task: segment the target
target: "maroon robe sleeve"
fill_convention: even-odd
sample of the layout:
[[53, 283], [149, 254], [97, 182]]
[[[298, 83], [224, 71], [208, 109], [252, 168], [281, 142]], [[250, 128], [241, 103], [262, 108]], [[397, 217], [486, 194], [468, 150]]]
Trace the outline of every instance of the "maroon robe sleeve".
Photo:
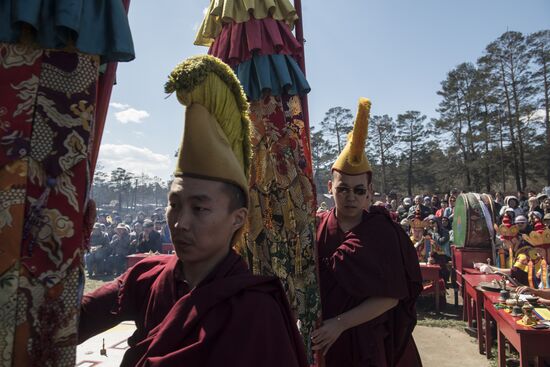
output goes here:
[[407, 284], [398, 235], [391, 224], [390, 219], [381, 214], [369, 214], [363, 222], [352, 231], [348, 233], [344, 241], [337, 249], [331, 259], [331, 265], [335, 276], [339, 284], [351, 295], [356, 298], [379, 297], [386, 297], [402, 299], [408, 295]]
[[107, 330], [126, 320], [132, 320], [136, 321], [142, 303], [148, 299], [147, 294], [153, 282], [162, 269], [161, 264], [154, 259], [146, 259], [138, 263], [116, 279], [91, 292], [84, 295], [81, 303], [78, 336], [80, 344], [91, 337]]

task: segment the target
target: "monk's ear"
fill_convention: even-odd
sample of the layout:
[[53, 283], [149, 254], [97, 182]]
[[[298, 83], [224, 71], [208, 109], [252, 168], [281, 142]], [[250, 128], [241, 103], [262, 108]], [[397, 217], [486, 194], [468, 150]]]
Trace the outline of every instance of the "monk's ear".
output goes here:
[[233, 226], [235, 231], [236, 231], [242, 227], [245, 223], [247, 216], [247, 212], [248, 212], [247, 208], [243, 207], [236, 209], [232, 214]]
[[332, 180], [329, 180], [327, 186], [329, 195], [330, 194], [332, 194], [332, 184], [333, 186]]

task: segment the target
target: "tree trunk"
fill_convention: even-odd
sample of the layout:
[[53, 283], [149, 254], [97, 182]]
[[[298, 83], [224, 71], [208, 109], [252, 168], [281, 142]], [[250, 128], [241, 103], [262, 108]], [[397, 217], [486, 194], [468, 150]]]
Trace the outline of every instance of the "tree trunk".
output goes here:
[[518, 134], [519, 161], [520, 165], [521, 187], [523, 190], [527, 185], [527, 179], [525, 165], [523, 136], [521, 123], [520, 116], [520, 106], [519, 99], [517, 91], [517, 81], [515, 80], [514, 65], [512, 58], [511, 61], [511, 70], [510, 68], [511, 76], [511, 82], [512, 94], [514, 103], [515, 115], [515, 121]]
[[497, 111], [498, 116], [499, 126], [499, 142], [501, 166], [502, 191], [506, 193], [506, 184], [505, 165], [504, 157], [503, 132], [503, 127], [502, 118], [499, 111], [498, 113]]
[[341, 147], [340, 134], [339, 127], [337, 119], [335, 119], [335, 128], [337, 140], [338, 150], [338, 154], [340, 154], [342, 149]]
[[464, 165], [466, 176], [466, 188], [469, 192], [471, 189], [471, 184], [472, 184], [470, 168], [469, 164], [470, 158], [468, 153], [468, 149], [467, 145], [468, 143], [468, 139], [466, 136], [466, 144], [463, 143], [462, 130], [463, 123], [460, 117], [462, 114], [460, 107], [460, 102], [458, 99], [456, 107], [458, 112], [457, 115], [459, 120], [459, 124], [457, 134], [457, 142], [461, 149], [463, 154]]
[[521, 191], [521, 186], [519, 170], [518, 156], [514, 131], [514, 125], [512, 117], [512, 109], [509, 95], [508, 88], [505, 78], [504, 66], [501, 60], [500, 64], [501, 68], [501, 73], [503, 86], [505, 93], [506, 104], [508, 112], [507, 117], [509, 127], [513, 160], [513, 165], [514, 173], [516, 184], [517, 191]]
[[489, 162], [490, 161], [489, 154], [490, 138], [488, 126], [489, 122], [489, 118], [488, 109], [486, 102], [484, 100], [484, 117], [483, 126], [485, 137], [484, 141], [485, 149], [485, 157], [484, 161], [485, 165], [485, 180], [486, 192], [489, 193], [491, 192], [491, 170]]
[[[546, 167], [547, 185], [550, 186], [550, 107], [549, 84], [549, 79], [547, 65], [543, 60], [543, 68], [544, 94], [545, 115], [546, 135], [546, 156], [547, 162]], [[544, 52], [544, 49], [541, 51]]]
[[413, 129], [411, 124], [410, 131], [410, 151], [409, 158], [408, 179], [408, 186], [407, 184], [408, 191], [408, 195], [412, 197], [412, 176], [413, 156], [414, 151], [413, 144]]
[[386, 180], [386, 165], [384, 152], [384, 148], [382, 134], [383, 134], [379, 127], [377, 127], [378, 137], [379, 137], [380, 151], [381, 160], [382, 172], [382, 191], [383, 193], [387, 193]]

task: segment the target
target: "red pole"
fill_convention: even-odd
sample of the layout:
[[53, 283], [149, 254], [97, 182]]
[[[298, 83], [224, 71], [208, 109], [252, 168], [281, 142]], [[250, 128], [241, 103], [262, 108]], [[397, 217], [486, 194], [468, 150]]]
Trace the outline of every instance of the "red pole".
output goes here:
[[[306, 77], [305, 58], [305, 42], [303, 34], [302, 9], [301, 4], [301, 0], [294, 0], [294, 4], [298, 18], [295, 31], [297, 40], [299, 41], [302, 46], [302, 56], [298, 61], [299, 65]], [[302, 109], [307, 138], [308, 148], [310, 155], [308, 158], [311, 172], [313, 173], [313, 169], [311, 153], [311, 137], [309, 119], [309, 115], [307, 94], [306, 94], [302, 96], [301, 95]], [[324, 367], [325, 363], [324, 359], [320, 351], [315, 353], [314, 354], [314, 366], [319, 367]], [[319, 284], [318, 266], [315, 273]], [[317, 250], [315, 247], [314, 255], [317, 259]], [[317, 328], [321, 325], [322, 321], [318, 320]]]
[[[116, 71], [118, 62], [109, 62], [107, 66], [105, 73], [99, 77], [97, 91], [97, 95], [93, 138], [90, 161], [91, 176], [92, 180], [94, 175], [105, 124], [111, 95], [116, 76]], [[128, 13], [130, 4], [130, 0], [122, 0], [126, 13]]]
[[[303, 72], [305, 77], [306, 73], [305, 62], [305, 49], [303, 32], [302, 13], [301, 0], [294, 0], [294, 4], [298, 18], [298, 19], [295, 25], [296, 27], [295, 31], [296, 35], [296, 39], [299, 41], [302, 46], [302, 57], [298, 61], [299, 65]], [[308, 102], [307, 95], [303, 95], [301, 98], [302, 105], [302, 109], [308, 142], [308, 149], [311, 153], [311, 145], [310, 130], [309, 117]], [[308, 156], [310, 167], [312, 167], [311, 155], [309, 158]]]

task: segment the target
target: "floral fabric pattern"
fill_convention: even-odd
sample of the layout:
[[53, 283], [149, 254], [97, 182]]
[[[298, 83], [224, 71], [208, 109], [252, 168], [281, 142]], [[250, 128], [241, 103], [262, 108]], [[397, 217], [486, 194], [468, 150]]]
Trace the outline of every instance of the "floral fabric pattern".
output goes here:
[[83, 285], [82, 252], [84, 227], [83, 223], [88, 203], [89, 171], [88, 152], [93, 130], [99, 62], [99, 57], [72, 52], [37, 49], [18, 44], [0, 44], [0, 182], [0, 308], [0, 365], [74, 366], [75, 360], [78, 312]]
[[250, 182], [250, 193], [251, 201], [249, 217], [249, 231], [247, 237], [248, 258], [254, 273], [277, 276], [281, 279], [290, 303], [300, 322], [300, 331], [311, 357], [311, 334], [320, 316], [320, 300], [318, 295], [317, 274], [314, 251], [315, 231], [315, 193], [311, 178], [311, 168], [306, 157], [309, 152], [307, 133], [303, 120], [300, 97], [284, 95], [282, 97], [268, 96], [258, 101], [251, 102], [250, 115], [253, 126], [252, 134], [253, 160]]

